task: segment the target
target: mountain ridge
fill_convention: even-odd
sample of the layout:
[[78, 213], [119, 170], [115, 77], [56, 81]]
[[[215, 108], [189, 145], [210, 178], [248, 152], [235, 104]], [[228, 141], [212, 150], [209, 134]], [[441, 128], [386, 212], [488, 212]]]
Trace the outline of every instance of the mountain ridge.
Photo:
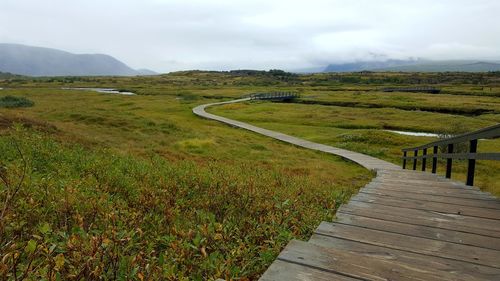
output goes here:
[[15, 74], [30, 76], [102, 76], [106, 75], [125, 76], [143, 75], [142, 73], [149, 73], [146, 75], [154, 75], [152, 71], [146, 70], [135, 70], [119, 60], [109, 55], [103, 54], [76, 54], [61, 50], [51, 48], [39, 47], [18, 44], [6, 43], [0, 43], [0, 72], [7, 72]]
[[438, 61], [418, 59], [416, 60], [397, 60], [375, 61], [359, 61], [350, 63], [330, 64], [322, 71], [325, 72], [347, 72], [370, 71], [384, 71], [395, 72], [399, 71], [404, 72], [477, 72], [500, 71], [500, 62], [496, 61], [478, 60], [446, 60]]

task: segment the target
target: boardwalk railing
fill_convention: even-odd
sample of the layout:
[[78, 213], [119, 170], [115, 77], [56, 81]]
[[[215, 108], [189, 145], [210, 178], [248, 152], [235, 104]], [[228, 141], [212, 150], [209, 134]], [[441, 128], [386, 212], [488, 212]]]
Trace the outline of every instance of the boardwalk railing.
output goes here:
[[[468, 160], [467, 177], [466, 184], [472, 186], [474, 182], [474, 177], [476, 160], [500, 160], [500, 153], [496, 152], [484, 153], [477, 153], [478, 139], [491, 139], [500, 137], [500, 124], [498, 124], [493, 126], [481, 129], [477, 131], [433, 142], [422, 146], [402, 149], [403, 153], [403, 169], [406, 169], [407, 161], [409, 160], [413, 160], [413, 170], [417, 170], [417, 160], [422, 160], [421, 167], [422, 171], [426, 171], [426, 161], [428, 158], [432, 158], [432, 173], [436, 173], [437, 169], [437, 159], [440, 158], [447, 159], [446, 164], [446, 178], [451, 178], [452, 166], [452, 159], [463, 159]], [[454, 152], [454, 148], [459, 144], [468, 142], [468, 153]], [[446, 153], [439, 153], [439, 147], [444, 147], [446, 147]], [[432, 154], [427, 154], [429, 148], [432, 148], [433, 152]], [[413, 152], [413, 156], [407, 156], [408, 152]], [[422, 151], [422, 155], [419, 155], [419, 151]]]
[[273, 92], [269, 93], [255, 93], [250, 95], [250, 99], [253, 100], [291, 100], [299, 97], [300, 96], [296, 93], [288, 92]]

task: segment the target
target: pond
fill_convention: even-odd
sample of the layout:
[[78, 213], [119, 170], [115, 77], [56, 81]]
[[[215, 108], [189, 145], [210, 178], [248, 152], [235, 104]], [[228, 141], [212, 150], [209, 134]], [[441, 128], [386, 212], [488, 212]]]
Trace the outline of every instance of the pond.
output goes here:
[[383, 130], [385, 131], [394, 133], [402, 135], [414, 136], [431, 137], [439, 137], [439, 134], [434, 133], [422, 132], [401, 131], [393, 130]]
[[68, 90], [77, 90], [88, 91], [92, 91], [100, 93], [110, 94], [129, 95], [136, 95], [135, 93], [126, 91], [121, 91], [116, 89], [110, 88], [87, 88], [79, 87], [81, 88], [76, 87], [78, 88], [63, 88], [61, 89]]

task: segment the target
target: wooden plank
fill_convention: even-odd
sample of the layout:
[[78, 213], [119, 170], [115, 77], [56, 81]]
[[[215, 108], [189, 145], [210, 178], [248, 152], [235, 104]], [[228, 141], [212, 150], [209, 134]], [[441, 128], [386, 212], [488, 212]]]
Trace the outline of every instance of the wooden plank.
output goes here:
[[453, 181], [447, 180], [439, 180], [439, 178], [428, 178], [430, 179], [414, 178], [412, 179], [403, 177], [399, 178], [395, 177], [376, 177], [372, 182], [374, 183], [398, 185], [412, 187], [430, 187], [428, 186], [443, 188], [448, 188], [458, 190], [472, 191], [480, 193], [481, 191], [477, 187], [469, 186], [464, 185], [464, 184]]
[[443, 203], [429, 202], [425, 201], [404, 199], [384, 197], [371, 194], [359, 193], [357, 195], [351, 198], [351, 201], [358, 201], [380, 205], [401, 207], [415, 209], [434, 211], [443, 213], [477, 217], [483, 218], [487, 218], [496, 220], [500, 220], [500, 211], [496, 210], [466, 206], [462, 206]]
[[315, 268], [296, 263], [293, 263], [277, 259], [272, 264], [261, 277], [259, 280], [262, 281], [275, 281], [279, 280], [296, 281], [312, 280], [325, 281], [335, 280], [342, 281], [357, 281], [363, 279], [359, 279], [341, 275], [319, 268]]
[[[340, 273], [346, 275], [365, 280], [427, 280], [431, 281], [436, 280], [492, 280], [491, 277], [500, 276], [498, 270], [481, 267], [477, 271], [481, 271], [482, 274], [457, 274], [456, 271], [461, 271], [459, 266], [447, 266], [447, 270], [436, 270], [437, 265], [430, 266], [429, 259], [418, 259], [404, 258], [395, 255], [381, 248], [377, 251], [342, 249], [333, 244], [327, 247], [322, 247], [312, 243], [303, 242], [294, 240], [282, 251], [278, 258], [280, 260]], [[411, 263], [411, 262], [422, 261], [426, 266]], [[443, 267], [447, 265], [443, 262]]]
[[475, 264], [493, 267], [500, 269], [500, 264], [498, 259], [500, 256], [500, 251], [451, 243], [435, 240], [392, 233], [355, 226], [333, 223], [322, 223], [314, 233], [319, 234], [361, 242], [384, 247], [417, 253], [467, 262]]
[[465, 206], [494, 209], [500, 211], [500, 201], [492, 200], [480, 200], [467, 198], [459, 198], [440, 196], [434, 196], [422, 194], [418, 194], [401, 191], [389, 191], [381, 189], [364, 189], [366, 188], [360, 190], [360, 194], [361, 193], [371, 194], [383, 197], [385, 196], [395, 198], [416, 200], [432, 202], [443, 203]]
[[391, 184], [395, 184], [403, 186], [414, 187], [428, 187], [430, 186], [438, 188], [461, 189], [459, 190], [473, 191], [480, 192], [480, 190], [476, 188], [463, 186], [464, 185], [454, 184], [452, 182], [432, 180], [431, 179], [427, 180], [417, 179], [405, 179], [383, 178], [376, 178], [371, 182], [378, 183]]
[[414, 177], [402, 174], [391, 175], [387, 174], [385, 175], [381, 175], [377, 174], [377, 176], [374, 181], [400, 184], [415, 185], [419, 185], [423, 183], [431, 183], [442, 186], [453, 187], [457, 187], [463, 189], [479, 190], [478, 189], [466, 185], [460, 182], [453, 181], [449, 179], [439, 177], [432, 174], [428, 177], [423, 177], [425, 176], [419, 175]]
[[495, 238], [481, 235], [459, 232], [440, 228], [403, 223], [399, 222], [387, 221], [380, 219], [371, 218], [344, 213], [338, 213], [336, 223], [344, 224], [363, 227], [378, 230], [423, 238], [425, 238], [454, 243], [491, 249], [500, 251], [500, 238]]
[[444, 182], [448, 182], [452, 183], [456, 185], [467, 186], [460, 182], [456, 182], [451, 180], [444, 177], [439, 176], [439, 175], [426, 172], [410, 170], [406, 170], [400, 169], [402, 170], [390, 171], [381, 171], [376, 175], [382, 179], [410, 179], [414, 180], [416, 179], [425, 180], [423, 179]]
[[447, 189], [431, 188], [414, 188], [410, 189], [406, 187], [402, 187], [398, 185], [390, 185], [386, 184], [382, 185], [374, 184], [368, 184], [361, 190], [369, 189], [373, 190], [394, 191], [398, 191], [408, 193], [413, 193], [427, 195], [449, 197], [459, 198], [480, 200], [491, 201], [497, 201], [499, 200], [484, 193], [482, 194], [476, 194], [468, 192], [462, 192], [454, 190]]
[[[422, 272], [425, 274], [431, 274], [443, 280], [497, 280], [500, 275], [500, 270], [498, 269], [485, 266], [470, 264], [470, 263], [425, 255], [373, 245], [337, 238], [320, 235], [313, 235], [308, 242], [325, 248], [334, 248], [340, 250], [348, 251], [352, 253], [370, 257], [373, 259], [379, 258], [389, 263], [391, 262], [396, 265], [407, 266], [411, 271]], [[426, 280], [427, 276], [421, 275], [422, 280]], [[381, 276], [388, 277], [382, 273]]]
[[369, 203], [351, 201], [349, 204], [341, 206], [337, 213], [345, 213], [392, 221], [439, 228], [493, 237], [500, 238], [500, 224], [495, 220], [485, 219], [455, 215], [423, 210], [407, 209], [403, 207], [396, 207], [379, 205], [375, 208]]

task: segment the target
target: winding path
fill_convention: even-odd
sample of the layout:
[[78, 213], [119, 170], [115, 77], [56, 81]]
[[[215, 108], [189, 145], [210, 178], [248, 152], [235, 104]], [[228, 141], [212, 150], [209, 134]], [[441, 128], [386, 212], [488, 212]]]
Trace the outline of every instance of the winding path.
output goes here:
[[500, 200], [475, 188], [431, 174], [403, 169], [393, 164], [367, 155], [316, 143], [205, 112], [207, 107], [251, 100], [247, 98], [197, 106], [192, 110], [196, 115], [248, 130], [301, 147], [337, 155], [355, 162], [368, 169], [377, 171], [377, 176], [346, 204], [338, 210], [336, 222], [322, 222], [308, 242], [294, 240], [290, 242], [264, 274], [260, 280], [500, 280]]

